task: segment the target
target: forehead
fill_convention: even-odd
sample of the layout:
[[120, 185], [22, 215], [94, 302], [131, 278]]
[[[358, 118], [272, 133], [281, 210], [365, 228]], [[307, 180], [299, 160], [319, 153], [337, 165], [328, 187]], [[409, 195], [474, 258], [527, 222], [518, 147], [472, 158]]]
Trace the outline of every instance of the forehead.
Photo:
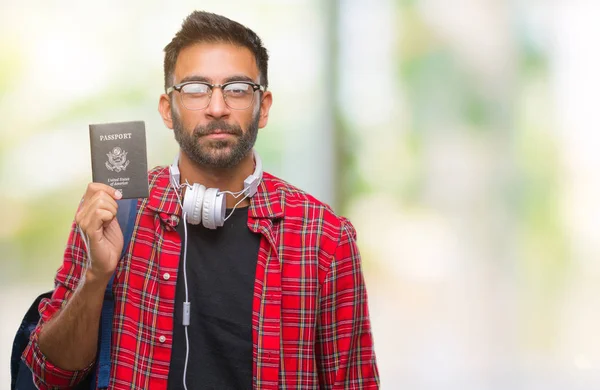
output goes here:
[[175, 83], [177, 83], [184, 78], [196, 76], [206, 78], [213, 83], [218, 83], [225, 79], [234, 76], [248, 76], [258, 83], [259, 75], [258, 68], [253, 54], [248, 48], [228, 43], [198, 43], [182, 49], [178, 56], [174, 71]]

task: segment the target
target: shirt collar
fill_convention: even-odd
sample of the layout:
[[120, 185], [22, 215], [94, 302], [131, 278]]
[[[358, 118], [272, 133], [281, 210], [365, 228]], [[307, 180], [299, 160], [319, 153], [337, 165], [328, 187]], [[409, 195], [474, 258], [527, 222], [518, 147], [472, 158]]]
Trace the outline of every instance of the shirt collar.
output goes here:
[[275, 219], [283, 217], [284, 201], [283, 191], [277, 187], [273, 176], [265, 172], [255, 195], [251, 198], [251, 202], [249, 212], [249, 217]]

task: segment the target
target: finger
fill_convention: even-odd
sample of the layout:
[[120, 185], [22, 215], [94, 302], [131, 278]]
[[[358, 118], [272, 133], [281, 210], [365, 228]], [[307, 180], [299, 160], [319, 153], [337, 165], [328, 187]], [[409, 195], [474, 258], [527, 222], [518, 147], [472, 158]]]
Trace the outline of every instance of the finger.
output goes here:
[[92, 212], [88, 213], [84, 222], [84, 230], [90, 237], [98, 233], [102, 234], [102, 230], [105, 224], [109, 224], [114, 219], [116, 214], [104, 209], [97, 209]]
[[112, 211], [116, 214], [117, 208], [118, 210], [118, 205], [115, 199], [104, 192], [100, 191], [95, 194], [84, 206], [90, 209], [94, 209], [98, 208], [105, 209]]
[[102, 195], [100, 194], [96, 196], [91, 200], [81, 205], [76, 215], [76, 220], [79, 225], [87, 226], [87, 221], [90, 221], [89, 215], [93, 218], [95, 211], [100, 209], [108, 211], [114, 215], [116, 215], [118, 208], [117, 202], [111, 198], [109, 198], [106, 194]]
[[104, 209], [116, 215], [118, 207], [116, 200], [122, 198], [122, 194], [120, 190], [117, 190], [112, 187], [102, 183], [89, 183], [86, 189], [86, 191], [81, 201], [76, 214], [76, 221], [79, 226], [86, 231], [90, 231], [90, 225], [97, 226], [97, 223], [92, 223], [95, 219], [94, 214], [97, 209]]
[[95, 194], [99, 192], [103, 192], [107, 194], [112, 198], [117, 200], [122, 198], [122, 191], [114, 188], [110, 186], [103, 183], [95, 183], [93, 182], [88, 184], [86, 191], [84, 195], [84, 200], [88, 199], [95, 195]]
[[[88, 233], [95, 230], [103, 223], [110, 222], [116, 216], [117, 212], [118, 206], [115, 200], [109, 197], [106, 193], [100, 192], [95, 195], [93, 199], [83, 205], [77, 213], [76, 218], [77, 223], [82, 229]], [[102, 214], [98, 212], [102, 210]]]

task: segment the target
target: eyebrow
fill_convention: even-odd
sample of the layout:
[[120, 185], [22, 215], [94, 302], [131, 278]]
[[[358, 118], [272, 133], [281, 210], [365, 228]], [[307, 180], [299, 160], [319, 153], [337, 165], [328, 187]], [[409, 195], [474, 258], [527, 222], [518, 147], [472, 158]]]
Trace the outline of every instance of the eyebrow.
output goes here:
[[[198, 75], [191, 75], [183, 78], [179, 83], [194, 81], [207, 83], [211, 84], [212, 80], [206, 77]], [[223, 80], [223, 84], [235, 81], [245, 81], [255, 83], [255, 82], [251, 77], [244, 75], [234, 75], [228, 77]]]
[[187, 76], [182, 79], [178, 84], [180, 84], [186, 82], [194, 81], [201, 82], [210, 83], [210, 80], [207, 78], [202, 76], [196, 75], [190, 75], [192, 76]]

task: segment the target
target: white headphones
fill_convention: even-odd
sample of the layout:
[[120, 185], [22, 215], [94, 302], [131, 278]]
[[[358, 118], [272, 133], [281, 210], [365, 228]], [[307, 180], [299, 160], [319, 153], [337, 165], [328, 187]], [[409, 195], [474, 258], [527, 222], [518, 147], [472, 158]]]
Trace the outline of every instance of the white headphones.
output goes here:
[[242, 194], [246, 195], [242, 200], [248, 197], [252, 197], [257, 191], [258, 186], [262, 178], [262, 161], [257, 153], [253, 148], [253, 153], [255, 164], [255, 169], [253, 173], [244, 180], [244, 189], [238, 193], [233, 193], [226, 191], [222, 192], [218, 189], [214, 188], [208, 188], [198, 183], [191, 185], [187, 183], [180, 185], [180, 173], [178, 168], [179, 156], [179, 152], [173, 163], [169, 168], [170, 172], [171, 182], [177, 193], [182, 186], [186, 187], [184, 199], [181, 205], [184, 214], [188, 223], [195, 225], [202, 223], [205, 228], [214, 229], [223, 226], [225, 220], [226, 204], [224, 194], [229, 193], [236, 197]]

